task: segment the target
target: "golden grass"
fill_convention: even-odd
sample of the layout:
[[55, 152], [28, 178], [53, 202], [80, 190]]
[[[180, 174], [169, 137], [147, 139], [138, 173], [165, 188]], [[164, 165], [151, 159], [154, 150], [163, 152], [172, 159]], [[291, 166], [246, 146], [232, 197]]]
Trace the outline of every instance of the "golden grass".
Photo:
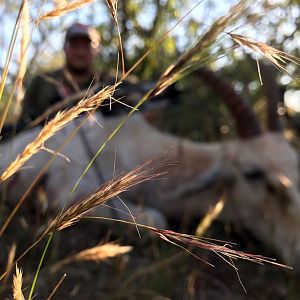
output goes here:
[[134, 248], [131, 246], [123, 246], [113, 242], [110, 242], [105, 244], [86, 249], [75, 254], [65, 258], [46, 268], [47, 271], [50, 275], [55, 273], [59, 270], [66, 265], [74, 262], [89, 261], [98, 262], [102, 262], [114, 257], [122, 255], [129, 252]]
[[300, 66], [300, 59], [292, 55], [286, 53], [266, 44], [244, 36], [232, 33], [227, 33], [239, 46], [242, 46], [252, 50], [253, 51], [260, 54], [281, 71], [287, 73], [293, 77], [295, 77], [294, 75], [289, 73], [286, 68], [286, 64], [290, 62]]
[[69, 259], [72, 261], [103, 261], [116, 256], [125, 254], [131, 251], [134, 248], [131, 246], [122, 246], [118, 244], [112, 243], [108, 243], [106, 244], [87, 249], [82, 251], [77, 254], [76, 254]]
[[106, 203], [110, 199], [119, 195], [119, 194], [128, 190], [134, 186], [145, 181], [155, 178], [165, 173], [159, 170], [164, 165], [161, 163], [153, 164], [153, 161], [149, 161], [149, 162], [137, 167], [128, 173], [122, 174], [115, 178], [101, 185], [100, 187], [80, 201], [73, 204], [70, 208], [58, 215], [45, 231], [42, 236], [43, 237], [57, 230], [61, 230], [70, 226], [77, 222], [85, 215], [91, 211], [95, 208]]
[[84, 6], [89, 4], [95, 0], [75, 0], [70, 2], [64, 1], [59, 1], [57, 6], [52, 10], [42, 15], [38, 18], [37, 22], [48, 19], [56, 17], [60, 17], [68, 13], [83, 7]]
[[4, 282], [5, 284], [11, 272], [13, 266], [14, 258], [15, 260], [16, 249], [16, 245], [17, 244], [13, 243], [9, 250], [8, 255], [7, 263], [6, 268], [6, 272], [5, 270], [6, 276], [4, 279]]
[[[127, 173], [118, 176], [102, 185], [95, 191], [80, 201], [75, 203], [68, 209], [64, 212], [60, 213], [55, 219], [47, 228], [42, 235], [15, 260], [13, 264], [15, 264], [21, 259], [36, 245], [45, 237], [54, 233], [54, 231], [61, 230], [70, 226], [79, 221], [89, 212], [93, 210], [96, 207], [103, 204], [112, 198], [140, 183], [159, 177], [167, 172], [159, 170], [167, 166], [167, 162], [163, 163], [159, 162], [155, 163], [153, 159]], [[22, 198], [14, 210], [12, 215], [10, 216], [1, 229], [1, 235], [3, 233], [18, 208], [24, 200], [24, 198]], [[4, 272], [0, 277], [0, 281], [6, 276], [7, 272]]]
[[109, 242], [109, 243], [86, 249], [59, 261], [50, 267], [50, 273], [52, 274], [56, 272], [61, 268], [66, 265], [74, 262], [85, 261], [91, 261], [98, 262], [105, 261], [111, 258], [121, 255], [125, 254], [131, 251], [134, 248], [131, 246], [123, 246], [113, 242]]
[[[243, 15], [243, 13], [245, 10], [245, 1], [240, 1], [239, 3], [231, 8], [227, 15], [221, 17], [213, 23], [202, 37], [198, 41], [194, 46], [180, 56], [175, 63], [174, 63], [166, 69], [158, 81], [155, 87], [149, 95], [149, 98], [158, 95], [162, 92], [173, 83], [180, 78], [180, 74], [188, 68], [193, 65], [195, 55], [199, 54], [217, 40], [218, 36], [223, 33], [225, 28], [230, 25]], [[196, 59], [197, 63], [200, 62]]]
[[54, 118], [44, 126], [35, 140], [26, 146], [22, 153], [18, 155], [15, 159], [0, 176], [0, 182], [4, 181], [14, 174], [20, 168], [35, 154], [43, 148], [44, 143], [56, 133], [70, 122], [79, 116], [81, 113], [91, 111], [97, 109], [102, 102], [106, 99], [111, 97], [116, 87], [108, 86], [100, 91], [94, 95], [86, 99], [82, 100], [76, 105], [70, 109], [58, 112]]
[[217, 219], [223, 210], [225, 204], [225, 200], [223, 195], [217, 202], [206, 214], [197, 227], [195, 235], [199, 237], [199, 236], [203, 236], [205, 232], [209, 229], [213, 222], [213, 221]]
[[23, 281], [22, 274], [22, 270], [20, 270], [16, 265], [16, 272], [14, 276], [13, 277], [13, 299], [16, 300], [25, 300], [25, 298], [22, 292], [22, 285]]
[[[29, 9], [27, 0], [22, 0], [22, 2], [20, 6], [19, 11], [15, 24], [8, 51], [0, 82], [0, 101], [1, 101], [9, 69], [10, 64], [15, 46], [17, 39], [18, 34], [20, 27], [21, 21], [28, 22], [29, 14]], [[14, 82], [14, 86], [10, 96], [8, 100], [5, 105], [0, 118], [0, 133], [1, 133], [9, 108], [11, 104], [14, 92], [19, 80], [19, 76], [22, 75], [22, 71], [24, 71], [24, 65], [19, 68], [19, 71], [17, 77]]]
[[117, 10], [118, 0], [106, 0], [108, 6], [111, 12], [112, 16], [115, 21], [117, 21]]
[[115, 23], [117, 28], [119, 44], [121, 56], [122, 70], [122, 76], [126, 75], [125, 74], [125, 62], [124, 55], [123, 46], [120, 29], [118, 21], [117, 11], [118, 9], [118, 0], [106, 0], [107, 4], [109, 8], [113, 19]]
[[19, 62], [19, 71], [17, 75], [16, 97], [13, 117], [16, 121], [17, 120], [20, 114], [22, 106], [21, 102], [24, 96], [23, 89], [23, 82], [27, 67], [27, 56], [28, 48], [30, 40], [29, 28], [30, 18], [29, 6], [28, 1], [25, 1], [24, 6], [24, 11], [23, 13], [21, 25], [22, 33], [20, 45]]

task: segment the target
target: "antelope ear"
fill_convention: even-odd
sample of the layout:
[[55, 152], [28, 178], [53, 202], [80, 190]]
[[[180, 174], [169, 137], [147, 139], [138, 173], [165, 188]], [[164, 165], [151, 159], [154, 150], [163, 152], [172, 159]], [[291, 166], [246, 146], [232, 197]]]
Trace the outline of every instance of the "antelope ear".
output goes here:
[[273, 65], [265, 63], [261, 61], [258, 63], [260, 64], [261, 74], [263, 82], [263, 88], [265, 92], [265, 95], [267, 99], [267, 117], [268, 127], [269, 131], [278, 132], [282, 132], [283, 128], [279, 117], [278, 108], [283, 102], [284, 94], [281, 88], [277, 82], [277, 70]]

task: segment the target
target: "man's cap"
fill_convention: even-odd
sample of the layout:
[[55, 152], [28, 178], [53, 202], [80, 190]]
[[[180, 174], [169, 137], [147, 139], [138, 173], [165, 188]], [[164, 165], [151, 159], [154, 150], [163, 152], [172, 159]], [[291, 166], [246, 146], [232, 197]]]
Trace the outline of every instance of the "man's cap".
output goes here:
[[93, 27], [83, 24], [79, 23], [75, 23], [69, 27], [66, 32], [65, 41], [65, 42], [69, 41], [74, 38], [79, 37], [83, 37], [89, 39], [91, 42], [93, 47], [96, 48], [99, 46], [100, 42], [100, 36], [98, 32]]

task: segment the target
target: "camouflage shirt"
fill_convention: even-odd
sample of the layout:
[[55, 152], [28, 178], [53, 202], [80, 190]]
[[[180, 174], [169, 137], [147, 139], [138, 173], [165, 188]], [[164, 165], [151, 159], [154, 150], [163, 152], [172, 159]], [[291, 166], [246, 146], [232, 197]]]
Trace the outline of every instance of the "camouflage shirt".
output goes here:
[[[72, 95], [77, 93], [78, 91], [86, 91], [91, 87], [96, 87], [96, 92], [98, 91], [106, 85], [113, 85], [115, 82], [115, 78], [113, 74], [109, 74], [95, 73], [93, 77], [87, 79], [82, 85], [75, 87], [70, 74], [64, 69], [61, 69], [36, 76], [28, 87], [23, 100], [23, 109], [20, 121], [23, 127], [27, 125], [32, 121], [44, 114], [47, 109]], [[132, 106], [136, 104], [141, 98], [146, 91], [137, 81], [131, 78], [123, 81], [114, 94], [114, 97], [119, 100]], [[100, 110], [105, 116], [113, 116], [125, 112], [126, 114], [130, 110], [129, 106], [124, 105], [119, 102], [109, 105], [109, 100], [106, 100], [101, 107]], [[74, 101], [72, 101], [66, 105], [59, 108], [60, 110], [74, 105]], [[47, 117], [48, 120], [54, 116], [54, 112]], [[83, 97], [80, 97], [75, 100], [79, 101]]]
[[[21, 117], [21, 122], [27, 124], [38, 117], [44, 113], [46, 109], [77, 92], [72, 81], [68, 78], [68, 74], [65, 69], [61, 69], [36, 76], [32, 81], [26, 91], [25, 96], [23, 100], [23, 109]], [[110, 80], [100, 75], [100, 73], [96, 73], [94, 78], [88, 78], [82, 85], [78, 86], [80, 91], [85, 91], [91, 86], [91, 82], [93, 82], [92, 86], [97, 84], [101, 86], [102, 81], [104, 86], [104, 84], [108, 84]], [[68, 105], [74, 104], [73, 102]]]

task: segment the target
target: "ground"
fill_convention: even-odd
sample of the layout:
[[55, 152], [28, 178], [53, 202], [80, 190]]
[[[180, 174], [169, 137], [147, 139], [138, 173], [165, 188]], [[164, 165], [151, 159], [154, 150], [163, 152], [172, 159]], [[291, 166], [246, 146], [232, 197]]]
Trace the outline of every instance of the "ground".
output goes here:
[[[299, 299], [300, 291], [300, 279], [295, 271], [287, 270], [268, 265], [258, 265], [243, 261], [236, 262], [241, 280], [248, 294], [246, 294], [234, 269], [214, 254], [203, 251], [196, 252], [199, 257], [213, 264], [214, 268], [180, 250], [148, 232], [143, 231], [141, 240], [132, 226], [121, 224], [104, 224], [103, 222], [83, 221], [74, 226], [56, 234], [47, 253], [44, 265], [38, 280], [35, 299], [46, 299], [64, 273], [67, 275], [64, 281], [57, 291], [53, 299], [76, 299], [80, 300], [101, 299], [154, 299], [158, 300], [169, 299], [210, 299], [242, 299], [270, 299], [274, 300], [287, 299]], [[130, 245], [134, 247], [132, 252], [103, 262], [76, 262], [53, 270], [53, 265], [65, 257], [109, 240], [113, 240], [123, 245]], [[17, 242], [17, 255], [26, 249], [37, 236], [39, 227], [35, 215], [23, 209], [10, 227], [1, 243], [1, 249], [5, 249], [5, 254], [12, 242]], [[207, 236], [238, 243], [237, 247], [241, 250], [270, 257], [276, 257], [275, 253], [259, 242], [242, 228], [235, 228], [230, 224], [216, 223], [207, 231]], [[23, 269], [25, 279], [23, 285], [25, 295], [27, 296], [45, 241], [36, 247], [17, 265]], [[3, 286], [0, 299], [12, 299], [11, 292], [11, 276]], [[1, 260], [1, 270], [5, 269], [5, 260]]]

